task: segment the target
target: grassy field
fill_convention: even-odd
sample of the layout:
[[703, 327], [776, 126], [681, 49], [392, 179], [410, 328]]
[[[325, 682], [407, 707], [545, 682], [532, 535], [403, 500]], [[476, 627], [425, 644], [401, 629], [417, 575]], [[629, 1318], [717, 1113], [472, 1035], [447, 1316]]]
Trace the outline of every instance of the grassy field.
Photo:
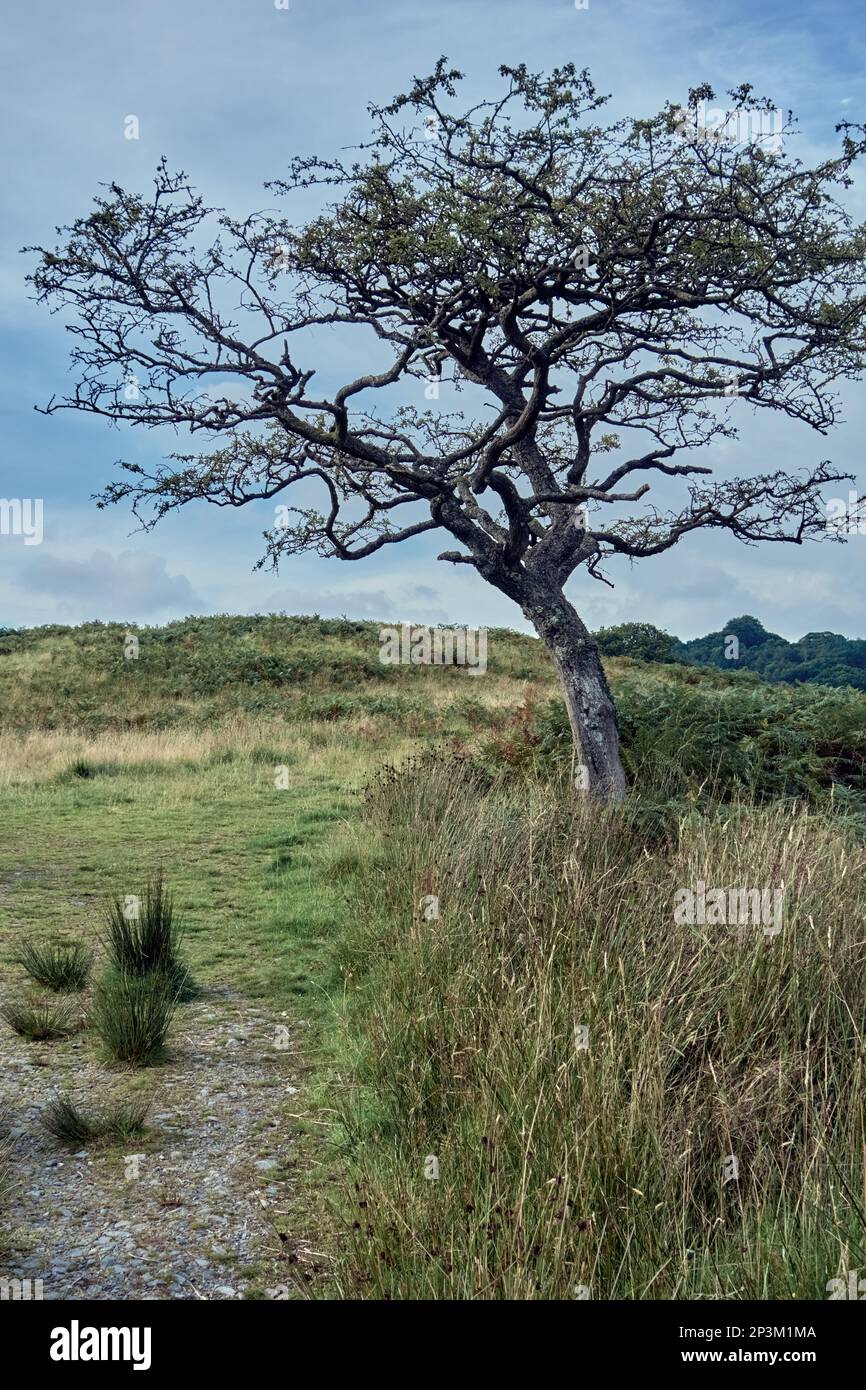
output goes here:
[[544, 669], [533, 644], [508, 634], [498, 645], [498, 662], [484, 681], [471, 681], [464, 672], [402, 668], [381, 666], [375, 625], [274, 618], [194, 621], [142, 633], [138, 660], [124, 659], [124, 628], [98, 625], [75, 629], [43, 629], [0, 640], [0, 694], [4, 709], [0, 739], [0, 793], [4, 830], [0, 861], [4, 937], [26, 925], [32, 933], [91, 931], [106, 892], [132, 893], [161, 864], [186, 912], [191, 965], [206, 981], [231, 981], [283, 1005], [298, 993], [312, 996], [333, 934], [335, 886], [313, 868], [317, 849], [344, 819], [356, 814], [359, 788], [386, 758], [399, 758], [419, 742], [464, 737], [495, 722], [498, 710], [518, 703], [526, 669]]
[[[0, 984], [17, 979], [11, 958], [20, 939], [95, 939], [106, 893], [135, 893], [161, 867], [187, 920], [186, 958], [204, 990], [229, 987], [278, 1016], [287, 1011], [306, 1028], [308, 1171], [300, 1206], [328, 1254], [315, 1293], [350, 1298], [820, 1298], [830, 1277], [864, 1262], [864, 783], [866, 700], [855, 692], [769, 688], [720, 673], [610, 661], [633, 794], [619, 812], [591, 813], [571, 784], [568, 732], [546, 655], [531, 638], [491, 631], [488, 674], [379, 664], [375, 624], [274, 617], [199, 619], [139, 632], [139, 657], [127, 661], [120, 626], [45, 629], [0, 637], [0, 815]], [[781, 934], [674, 924], [675, 893], [695, 882], [782, 887], [786, 914]]]
[[[335, 953], [344, 918], [351, 913], [342, 882], [331, 873], [329, 855], [361, 810], [361, 788], [390, 755], [401, 759], [420, 744], [444, 743], [493, 726], [501, 708], [520, 701], [526, 662], [540, 664], [532, 644], [504, 635], [488, 678], [478, 683], [462, 672], [392, 671], [379, 663], [378, 629], [372, 625], [289, 619], [215, 619], [141, 633], [138, 659], [124, 658], [125, 629], [98, 625], [6, 635], [0, 639], [0, 690], [4, 712], [0, 742], [0, 995], [41, 1001], [46, 991], [27, 983], [14, 958], [22, 942], [82, 941], [99, 947], [94, 977], [100, 972], [106, 896], [140, 894], [153, 873], [163, 870], [185, 919], [184, 957], [206, 1003], [233, 996], [232, 1016], [243, 1017], [244, 1001], [263, 1018], [258, 1035], [288, 1020], [301, 1026], [303, 1074], [310, 1078], [309, 1093], [283, 1105], [293, 1180], [302, 1147], [310, 1178], [286, 1224], [316, 1248], [339, 1219], [324, 1202], [332, 1187], [329, 1150], [320, 1143], [333, 1121], [327, 1086], [334, 1074], [336, 1029], [344, 992]], [[39, 1046], [36, 1073], [65, 1086], [84, 1062], [88, 1081], [115, 1099], [166, 1090], [162, 1080], [102, 1066], [99, 1040], [90, 1027], [78, 1037]], [[122, 1164], [122, 1149], [99, 1156], [101, 1178], [122, 1216], [133, 1216], [113, 1174]], [[170, 1069], [169, 1094], [188, 1071], [185, 1042]], [[137, 1145], [148, 1153], [166, 1144], [162, 1124]], [[37, 1152], [16, 1175], [26, 1185], [42, 1160]], [[252, 1290], [277, 1282], [249, 1266]], [[185, 1089], [199, 1085], [190, 1071]], [[19, 1103], [11, 1106], [20, 1129]], [[21, 1060], [34, 1057], [25, 1043]]]
[[[364, 749], [342, 745], [349, 758], [342, 767], [336, 740], [251, 722], [221, 731], [181, 731], [77, 737], [55, 732], [26, 740], [13, 764], [7, 758], [2, 793], [4, 828], [2, 855], [4, 937], [26, 923], [29, 934], [94, 935], [106, 893], [138, 893], [148, 876], [162, 865], [187, 920], [186, 948], [194, 974], [211, 983], [231, 981], [284, 1007], [297, 992], [310, 992], [315, 952], [323, 945], [333, 913], [329, 885], [311, 874], [311, 853], [323, 834], [351, 808], [353, 780], [363, 773]], [[286, 766], [288, 787], [274, 788], [274, 766]], [[278, 757], [261, 741], [282, 739]]]
[[[369, 807], [380, 831], [378, 862], [373, 861], [367, 829], [357, 859], [358, 914], [341, 947], [355, 986], [345, 1025], [357, 1052], [343, 1124], [359, 1187], [339, 1285], [346, 1296], [462, 1298], [822, 1298], [828, 1278], [863, 1262], [864, 1099], [864, 851], [851, 832], [805, 810], [741, 806], [681, 824], [668, 843], [652, 843], [624, 816], [591, 812], [563, 787], [529, 779], [520, 786], [486, 786], [466, 765], [438, 763], [382, 782]], [[782, 884], [785, 897], [784, 930], [771, 941], [759, 927], [676, 926], [672, 910], [678, 889], [701, 879], [710, 884]], [[438, 918], [429, 922], [416, 908], [426, 893], [439, 897]], [[729, 1155], [739, 1165], [735, 1182], [724, 1177]], [[434, 1156], [439, 1180], [424, 1176]]]

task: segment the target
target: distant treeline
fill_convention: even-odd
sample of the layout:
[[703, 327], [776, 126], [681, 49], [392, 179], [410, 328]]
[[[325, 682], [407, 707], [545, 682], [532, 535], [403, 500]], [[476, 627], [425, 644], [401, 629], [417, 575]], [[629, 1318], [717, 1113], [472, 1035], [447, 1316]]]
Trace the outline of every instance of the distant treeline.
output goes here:
[[771, 683], [817, 683], [832, 686], [849, 686], [866, 691], [866, 640], [853, 640], [831, 632], [810, 632], [794, 643], [766, 630], [760, 621], [750, 614], [729, 620], [721, 630], [684, 642], [649, 623], [628, 623], [601, 629], [595, 634], [602, 654], [613, 656], [627, 656], [650, 661], [715, 667], [727, 671], [746, 670]]

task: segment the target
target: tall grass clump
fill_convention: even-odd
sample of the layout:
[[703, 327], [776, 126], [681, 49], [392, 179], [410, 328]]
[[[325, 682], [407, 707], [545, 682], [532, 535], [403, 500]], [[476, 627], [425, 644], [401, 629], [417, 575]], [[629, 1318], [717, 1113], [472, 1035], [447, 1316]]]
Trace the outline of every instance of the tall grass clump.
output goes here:
[[93, 1025], [109, 1059], [142, 1067], [157, 1064], [165, 1059], [167, 1038], [178, 1000], [173, 982], [161, 972], [154, 971], [136, 975], [109, 970], [96, 987], [92, 1014]]
[[108, 1139], [123, 1140], [139, 1136], [144, 1128], [149, 1106], [148, 1101], [124, 1100], [110, 1103], [98, 1109], [87, 1110], [81, 1107], [68, 1095], [58, 1095], [51, 1100], [42, 1115], [43, 1124], [51, 1134], [63, 1143], [78, 1145]]
[[179, 950], [183, 932], [182, 924], [176, 912], [172, 896], [160, 871], [148, 881], [133, 913], [127, 906], [127, 900], [116, 895], [106, 906], [105, 941], [111, 966], [117, 974], [139, 979], [153, 973], [163, 977], [176, 999], [185, 1000], [195, 997], [196, 989], [187, 969], [180, 960]]
[[43, 944], [35, 942], [25, 942], [14, 958], [15, 962], [23, 967], [29, 976], [38, 983], [57, 992], [76, 992], [84, 990], [92, 963], [92, 952], [81, 943], [65, 944]]
[[[602, 1299], [822, 1299], [829, 1279], [864, 1264], [864, 1116], [866, 1112], [866, 968], [864, 851], [848, 827], [796, 804], [763, 806], [746, 799], [680, 818], [669, 837], [649, 842], [634, 811], [591, 806], [571, 785], [527, 777], [490, 782], [470, 764], [431, 757], [425, 766], [383, 776], [369, 792], [364, 855], [346, 856], [353, 909], [339, 952], [347, 993], [344, 1048], [353, 1061], [350, 1084], [337, 1098], [348, 1161], [335, 1280], [338, 1296], [401, 1299], [568, 1299], [583, 1294]], [[699, 885], [782, 891], [782, 926], [677, 924], [677, 895]]]
[[0, 1015], [15, 1032], [29, 1041], [47, 1041], [67, 1036], [77, 1028], [77, 1020], [69, 1007], [47, 1003], [22, 1000], [7, 1003], [0, 1010]]

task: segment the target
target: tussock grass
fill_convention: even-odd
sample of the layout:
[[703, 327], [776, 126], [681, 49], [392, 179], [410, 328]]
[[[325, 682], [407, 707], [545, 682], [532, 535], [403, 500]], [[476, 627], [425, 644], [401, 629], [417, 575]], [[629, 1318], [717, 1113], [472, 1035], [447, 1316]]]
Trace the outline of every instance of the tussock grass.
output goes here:
[[121, 976], [144, 977], [154, 972], [163, 977], [176, 1000], [192, 999], [197, 991], [187, 969], [180, 960], [179, 949], [183, 933], [182, 924], [175, 910], [173, 899], [161, 871], [148, 881], [140, 898], [140, 906], [136, 916], [128, 916], [124, 897], [114, 896], [106, 906], [105, 941], [112, 967]]
[[33, 1003], [26, 1001], [13, 1001], [0, 1008], [0, 1015], [15, 1032], [30, 1041], [48, 1041], [66, 1036], [77, 1029], [77, 1020], [70, 1006], [47, 1003]]
[[63, 1143], [77, 1145], [106, 1140], [121, 1140], [139, 1136], [144, 1129], [149, 1107], [149, 1101], [122, 1100], [109, 1103], [98, 1109], [83, 1109], [69, 1095], [58, 1095], [50, 1101], [42, 1115], [42, 1122], [51, 1134]]
[[58, 992], [75, 992], [83, 990], [87, 982], [92, 962], [92, 952], [82, 943], [61, 944], [53, 943], [26, 942], [19, 950], [14, 959], [35, 982]]
[[99, 982], [95, 991], [92, 1021], [108, 1059], [141, 1067], [156, 1065], [166, 1058], [168, 1034], [178, 1001], [171, 981], [159, 972], [151, 971], [147, 974], [135, 975], [110, 972]]
[[[824, 1298], [827, 1279], [864, 1262], [863, 1153], [866, 979], [864, 852], [846, 828], [804, 809], [734, 804], [705, 815], [682, 815], [669, 844], [649, 849], [634, 814], [591, 807], [564, 782], [492, 782], [470, 764], [431, 759], [380, 779], [371, 791], [364, 838], [379, 835], [379, 849], [346, 863], [353, 908], [339, 958], [348, 990], [345, 1049], [355, 1058], [352, 1086], [338, 1098], [349, 1165], [336, 1289], [349, 1298], [566, 1299], [587, 1286], [593, 1298]], [[718, 887], [783, 888], [783, 930], [769, 937], [760, 926], [687, 926], [674, 922], [675, 894], [702, 881]], [[419, 903], [431, 893], [439, 897], [439, 916], [427, 921]], [[425, 1179], [425, 1161], [437, 1158], [439, 1179]], [[725, 1181], [725, 1162], [735, 1156], [738, 1179]]]

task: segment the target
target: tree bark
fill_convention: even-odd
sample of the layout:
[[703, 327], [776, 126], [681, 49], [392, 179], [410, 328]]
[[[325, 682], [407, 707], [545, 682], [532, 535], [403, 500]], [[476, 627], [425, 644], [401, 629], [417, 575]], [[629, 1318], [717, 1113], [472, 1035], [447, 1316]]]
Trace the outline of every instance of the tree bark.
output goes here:
[[596, 644], [578, 614], [561, 592], [554, 589], [521, 604], [524, 612], [553, 656], [562, 684], [578, 760], [575, 781], [591, 798], [605, 802], [620, 802], [626, 794], [626, 780], [619, 754], [619, 734], [615, 709]]

